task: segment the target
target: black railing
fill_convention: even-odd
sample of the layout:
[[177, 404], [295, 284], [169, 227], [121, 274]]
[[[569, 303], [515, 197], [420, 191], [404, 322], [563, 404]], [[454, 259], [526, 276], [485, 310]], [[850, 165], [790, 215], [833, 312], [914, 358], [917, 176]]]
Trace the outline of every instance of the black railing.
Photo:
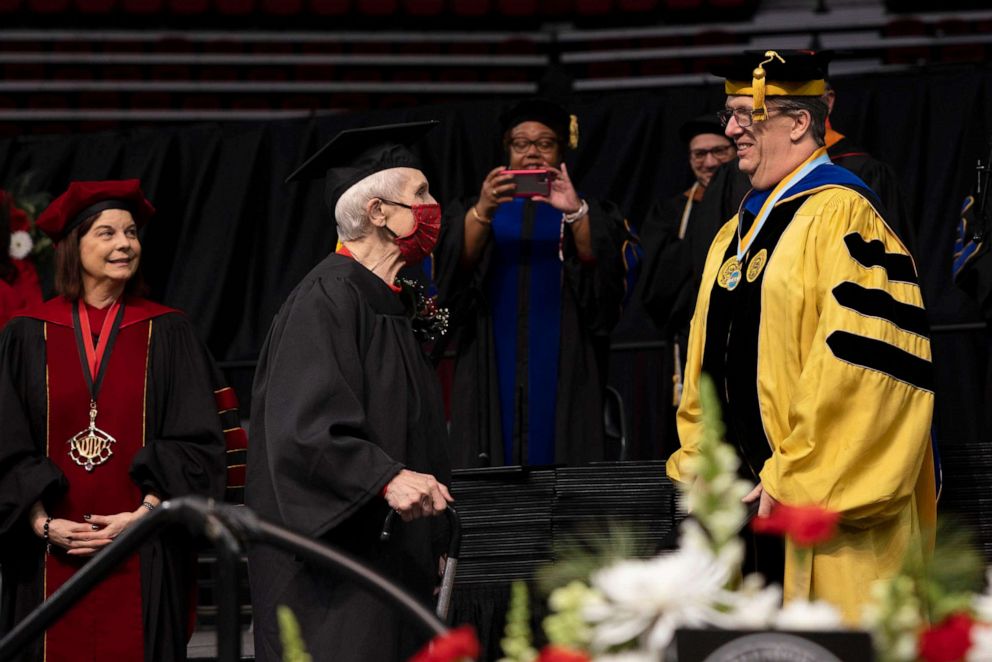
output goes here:
[[112, 570], [133, 553], [146, 541], [161, 533], [164, 527], [180, 523], [194, 533], [202, 533], [218, 552], [218, 662], [234, 662], [240, 659], [241, 641], [238, 619], [237, 584], [238, 561], [247, 545], [260, 544], [278, 548], [326, 569], [345, 575], [407, 615], [428, 637], [443, 633], [448, 629], [433, 613], [405, 591], [380, 574], [340, 551], [261, 519], [250, 509], [196, 497], [186, 497], [168, 501], [138, 521], [63, 585], [42, 605], [14, 627], [0, 642], [0, 660], [10, 659], [26, 645], [38, 637]]

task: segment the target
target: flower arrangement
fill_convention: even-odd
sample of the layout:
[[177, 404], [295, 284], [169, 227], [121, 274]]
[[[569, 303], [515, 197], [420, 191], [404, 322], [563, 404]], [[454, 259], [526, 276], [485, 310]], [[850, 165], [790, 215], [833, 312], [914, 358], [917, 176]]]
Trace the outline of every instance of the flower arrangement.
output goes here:
[[[630, 549], [620, 534], [613, 549], [598, 550], [598, 559], [581, 559], [569, 568], [551, 567], [543, 575], [553, 583], [548, 600], [551, 613], [541, 623], [548, 643], [538, 649], [531, 630], [528, 587], [522, 582], [512, 586], [501, 662], [657, 662], [668, 648], [678, 628], [718, 628], [744, 630], [826, 631], [846, 629], [838, 610], [827, 602], [794, 600], [781, 607], [781, 589], [754, 575], [739, 577], [744, 548], [738, 536], [747, 516], [741, 499], [750, 491], [750, 484], [737, 478], [737, 456], [724, 442], [716, 396], [710, 381], [701, 382], [705, 432], [691, 470], [695, 480], [682, 488], [691, 517], [682, 522], [678, 549], [650, 558], [635, 558], [617, 552]], [[863, 626], [871, 635], [878, 662], [992, 662], [992, 593], [975, 594], [982, 581], [982, 559], [962, 528], [944, 525], [936, 533], [932, 555], [909, 555], [899, 575], [873, 585], [873, 601], [865, 608]], [[832, 537], [839, 515], [815, 506], [800, 507], [778, 504], [767, 518], [756, 519], [752, 527], [757, 532], [789, 537], [801, 554]], [[462, 662], [475, 659], [480, 649], [470, 628], [463, 627], [435, 638], [410, 662]], [[992, 586], [992, 569], [986, 582]]]
[[405, 277], [398, 277], [395, 282], [401, 289], [399, 294], [410, 318], [413, 331], [418, 340], [422, 343], [428, 343], [435, 342], [447, 332], [449, 321], [449, 309], [437, 305], [436, 296], [430, 296], [422, 283]]

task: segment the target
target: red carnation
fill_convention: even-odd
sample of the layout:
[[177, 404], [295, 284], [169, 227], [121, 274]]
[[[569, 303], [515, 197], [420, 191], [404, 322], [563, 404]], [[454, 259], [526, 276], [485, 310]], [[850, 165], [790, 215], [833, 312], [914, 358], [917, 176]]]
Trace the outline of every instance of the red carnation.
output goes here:
[[752, 530], [756, 533], [787, 536], [798, 547], [809, 547], [829, 539], [833, 536], [840, 514], [815, 506], [795, 507], [782, 504], [777, 504], [768, 517], [758, 517], [752, 520]]
[[568, 647], [557, 645], [548, 645], [541, 650], [536, 662], [590, 662], [590, 658], [585, 653]]
[[955, 662], [963, 660], [972, 643], [971, 638], [971, 629], [973, 622], [969, 614], [957, 613], [948, 617], [938, 625], [922, 632], [919, 638], [919, 651], [921, 658], [927, 662]]
[[408, 661], [411, 662], [454, 662], [466, 659], [474, 660], [480, 655], [480, 646], [473, 628], [467, 624], [435, 637]]

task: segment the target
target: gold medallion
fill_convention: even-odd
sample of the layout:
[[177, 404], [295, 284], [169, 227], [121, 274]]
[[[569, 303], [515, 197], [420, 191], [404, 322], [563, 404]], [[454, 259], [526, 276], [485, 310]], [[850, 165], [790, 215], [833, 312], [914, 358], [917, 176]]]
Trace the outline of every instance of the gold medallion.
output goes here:
[[746, 275], [748, 282], [754, 282], [760, 275], [767, 261], [767, 249], [761, 249], [751, 260], [748, 266]]
[[69, 456], [75, 463], [91, 473], [95, 467], [107, 462], [113, 453], [111, 446], [117, 441], [110, 435], [96, 426], [95, 422], [97, 414], [97, 407], [95, 402], [91, 401], [89, 414], [90, 418], [90, 423], [88, 428], [79, 432], [68, 441], [70, 447]]
[[726, 260], [720, 268], [717, 279], [718, 284], [722, 287], [728, 290], [735, 290], [741, 279], [741, 266], [736, 257], [732, 256]]

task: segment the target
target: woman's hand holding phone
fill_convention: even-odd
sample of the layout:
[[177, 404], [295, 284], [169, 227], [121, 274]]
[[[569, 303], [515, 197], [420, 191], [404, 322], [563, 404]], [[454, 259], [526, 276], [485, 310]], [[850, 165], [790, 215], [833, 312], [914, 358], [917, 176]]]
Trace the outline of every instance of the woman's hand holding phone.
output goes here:
[[566, 164], [562, 163], [560, 169], [548, 164], [543, 165], [552, 174], [551, 189], [549, 196], [534, 196], [534, 200], [548, 203], [555, 208], [567, 214], [575, 213], [581, 207], [582, 203], [569, 177]]
[[516, 186], [511, 175], [507, 174], [505, 166], [499, 166], [490, 171], [481, 185], [479, 200], [476, 204], [477, 212], [486, 218], [491, 219], [497, 208], [501, 203], [512, 201]]

